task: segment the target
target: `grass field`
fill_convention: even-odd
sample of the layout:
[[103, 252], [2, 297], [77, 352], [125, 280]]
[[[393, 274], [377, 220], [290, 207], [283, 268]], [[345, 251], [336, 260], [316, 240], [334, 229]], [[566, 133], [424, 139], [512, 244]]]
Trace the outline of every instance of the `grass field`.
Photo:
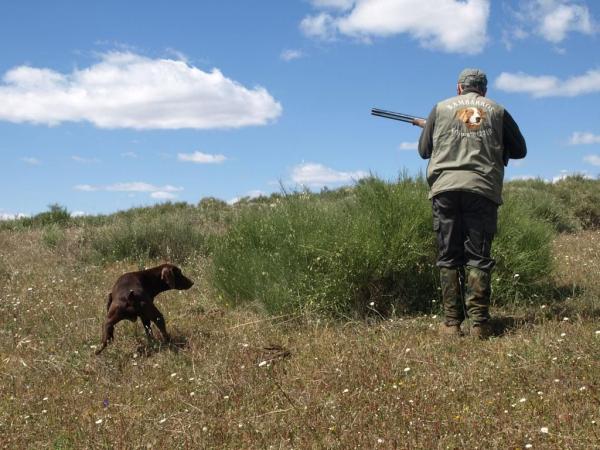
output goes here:
[[[99, 342], [107, 292], [117, 276], [143, 263], [149, 267], [160, 260], [99, 262], [81, 255], [85, 227], [75, 226], [52, 231], [47, 228], [3, 229], [0, 233], [0, 447], [9, 449], [130, 448], [371, 448], [600, 449], [600, 232], [595, 228], [557, 235], [552, 246], [555, 285], [562, 287], [561, 294], [526, 304], [507, 305], [493, 309], [498, 336], [482, 343], [469, 338], [443, 339], [436, 331], [440, 318], [434, 313], [382, 317], [374, 313], [361, 320], [336, 320], [308, 313], [268, 315], [252, 302], [234, 308], [218, 297], [210, 278], [211, 256], [205, 252], [183, 255], [179, 266], [197, 283], [190, 291], [163, 293], [156, 301], [176, 342], [169, 346], [147, 345], [141, 323], [122, 322], [116, 326], [115, 341], [98, 358], [92, 353]], [[216, 212], [212, 224], [223, 219]]]

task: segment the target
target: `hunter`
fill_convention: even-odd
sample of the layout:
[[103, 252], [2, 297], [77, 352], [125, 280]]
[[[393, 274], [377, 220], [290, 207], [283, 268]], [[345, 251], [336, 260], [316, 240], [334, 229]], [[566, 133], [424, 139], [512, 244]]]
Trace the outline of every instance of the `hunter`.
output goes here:
[[471, 335], [484, 339], [490, 337], [493, 331], [490, 321], [491, 271], [495, 264], [491, 254], [492, 241], [497, 229], [497, 211], [502, 202], [504, 168], [510, 159], [524, 158], [527, 152], [526, 143], [515, 121], [503, 106], [486, 97], [487, 89], [486, 73], [478, 69], [465, 69], [458, 75], [457, 96], [441, 101], [434, 107], [426, 121], [414, 124], [424, 127], [417, 148], [421, 157], [429, 160], [427, 174], [433, 213], [433, 227], [437, 235], [438, 253], [437, 266], [439, 267], [444, 314], [444, 321], [439, 328], [443, 334], [462, 336], [461, 325], [467, 315], [472, 321]]

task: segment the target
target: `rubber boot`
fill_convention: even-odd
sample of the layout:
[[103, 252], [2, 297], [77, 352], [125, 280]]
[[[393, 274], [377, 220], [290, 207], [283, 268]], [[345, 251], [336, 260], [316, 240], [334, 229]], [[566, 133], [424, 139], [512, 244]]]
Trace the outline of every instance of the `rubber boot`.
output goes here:
[[440, 278], [443, 304], [444, 314], [444, 321], [440, 327], [440, 333], [447, 335], [461, 335], [460, 325], [465, 320], [461, 285], [460, 274], [459, 268], [448, 268], [442, 267], [440, 270]]
[[491, 292], [491, 277], [489, 272], [473, 267], [467, 267], [467, 277], [465, 301], [468, 313], [473, 322], [473, 327], [470, 334], [481, 339], [486, 339], [490, 337], [492, 333], [492, 328], [490, 322], [490, 316], [489, 312]]

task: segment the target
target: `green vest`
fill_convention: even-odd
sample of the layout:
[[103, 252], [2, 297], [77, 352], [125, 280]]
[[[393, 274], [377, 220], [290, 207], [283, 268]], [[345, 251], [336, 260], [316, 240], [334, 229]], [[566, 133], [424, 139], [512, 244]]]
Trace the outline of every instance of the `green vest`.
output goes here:
[[433, 149], [427, 171], [427, 179], [431, 188], [430, 198], [441, 192], [459, 190], [473, 192], [484, 196], [498, 204], [502, 203], [501, 195], [504, 175], [503, 124], [504, 108], [495, 102], [476, 93], [471, 92], [445, 100], [437, 104], [433, 135]]

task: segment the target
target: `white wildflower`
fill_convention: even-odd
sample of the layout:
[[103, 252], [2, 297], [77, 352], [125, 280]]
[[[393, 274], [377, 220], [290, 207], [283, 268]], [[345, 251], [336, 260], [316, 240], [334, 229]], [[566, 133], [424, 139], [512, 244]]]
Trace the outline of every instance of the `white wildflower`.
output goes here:
[[549, 433], [549, 431], [548, 427], [541, 427], [540, 432], [545, 434]]

